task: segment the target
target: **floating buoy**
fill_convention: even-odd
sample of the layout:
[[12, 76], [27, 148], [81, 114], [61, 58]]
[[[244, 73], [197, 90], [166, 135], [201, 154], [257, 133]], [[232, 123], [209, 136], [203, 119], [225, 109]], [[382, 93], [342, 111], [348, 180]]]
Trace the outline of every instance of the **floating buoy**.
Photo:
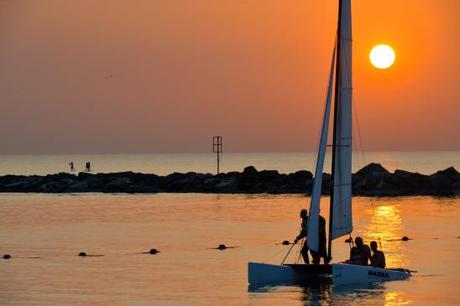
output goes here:
[[285, 240], [281, 243], [284, 245], [288, 245], [291, 243], [289, 241]]
[[7, 260], [11, 258], [11, 255], [7, 254], [5, 254], [4, 256], [3, 254], [3, 259]]
[[352, 242], [352, 238], [347, 238], [346, 240], [345, 238], [345, 243], [351, 243]]
[[213, 248], [209, 248], [209, 249], [218, 250], [222, 250], [220, 251], [232, 248], [236, 248], [239, 246], [226, 246], [225, 244], [222, 244], [218, 245], [219, 246]]
[[84, 252], [80, 252], [78, 255], [78, 256], [83, 257], [87, 256], [88, 255]]
[[403, 236], [401, 240], [403, 241], [407, 241], [410, 240], [409, 237], [405, 236]]
[[152, 249], [150, 249], [148, 253], [152, 255], [154, 255], [160, 252], [156, 249], [154, 248]]

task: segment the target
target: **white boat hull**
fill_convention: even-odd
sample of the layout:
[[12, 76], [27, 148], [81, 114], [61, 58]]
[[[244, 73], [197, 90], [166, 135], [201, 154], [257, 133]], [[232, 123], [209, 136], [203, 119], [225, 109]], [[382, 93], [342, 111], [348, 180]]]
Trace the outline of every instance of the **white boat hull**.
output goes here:
[[402, 269], [385, 269], [368, 266], [345, 264], [332, 264], [332, 276], [333, 284], [337, 286], [349, 285], [358, 284], [389, 281], [400, 280], [408, 279], [411, 275], [409, 271]]
[[330, 283], [331, 271], [331, 265], [307, 265], [303, 264], [283, 265], [275, 265], [271, 264], [250, 262], [248, 265], [248, 280], [249, 284], [257, 286], [271, 284], [271, 285], [278, 284], [292, 284], [318, 282], [324, 282], [328, 280]]

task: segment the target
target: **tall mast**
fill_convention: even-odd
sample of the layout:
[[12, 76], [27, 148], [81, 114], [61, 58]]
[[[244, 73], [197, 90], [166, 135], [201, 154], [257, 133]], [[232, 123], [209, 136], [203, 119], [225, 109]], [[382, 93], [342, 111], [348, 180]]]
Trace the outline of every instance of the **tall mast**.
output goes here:
[[336, 137], [338, 117], [338, 110], [340, 90], [341, 79], [340, 75], [341, 69], [341, 43], [342, 39], [341, 30], [341, 20], [342, 4], [342, 0], [339, 0], [338, 23], [337, 33], [336, 62], [335, 94], [334, 107], [333, 132], [332, 154], [331, 173], [331, 182], [332, 182], [330, 194], [330, 207], [329, 224], [328, 247], [328, 257], [330, 261], [332, 258], [332, 233], [334, 197], [334, 188], [335, 166], [337, 140]]

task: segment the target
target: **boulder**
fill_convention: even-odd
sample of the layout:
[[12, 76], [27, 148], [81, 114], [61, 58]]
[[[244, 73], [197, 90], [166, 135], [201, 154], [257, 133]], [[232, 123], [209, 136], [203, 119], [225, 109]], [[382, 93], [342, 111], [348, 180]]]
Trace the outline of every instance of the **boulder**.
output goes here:
[[429, 179], [429, 183], [430, 193], [433, 195], [447, 195], [452, 194], [452, 187], [453, 181], [446, 175], [440, 172], [438, 172], [428, 177], [430, 178]]
[[381, 164], [377, 163], [371, 163], [369, 164], [358, 171], [357, 170], [356, 175], [361, 176], [367, 176], [371, 175], [375, 173], [389, 173], [389, 171], [384, 168]]
[[91, 191], [89, 189], [88, 182], [84, 181], [82, 182], [78, 181], [65, 187], [64, 191], [66, 192], [77, 193], [83, 192], [87, 192]]

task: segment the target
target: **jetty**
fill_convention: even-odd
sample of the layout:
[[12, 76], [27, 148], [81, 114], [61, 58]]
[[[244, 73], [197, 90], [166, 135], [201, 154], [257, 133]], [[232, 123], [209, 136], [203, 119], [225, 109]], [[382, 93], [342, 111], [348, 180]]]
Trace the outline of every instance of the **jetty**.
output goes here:
[[[238, 194], [311, 194], [313, 182], [313, 174], [309, 171], [303, 170], [288, 174], [280, 173], [275, 170], [264, 170], [258, 171], [254, 166], [248, 166], [241, 172], [230, 172], [217, 174], [189, 172], [185, 173], [174, 173], [163, 176], [154, 174], [127, 172], [109, 173], [89, 173], [81, 172], [77, 174], [65, 173], [60, 173], [41, 176], [37, 175], [6, 175], [0, 176], [0, 192], [7, 193], [215, 193]], [[453, 166], [429, 175], [401, 170], [390, 172], [381, 165], [376, 163], [371, 163], [353, 174], [352, 183], [352, 191], [355, 196], [416, 196], [420, 195], [441, 196], [460, 196], [460, 174]], [[331, 189], [331, 174], [323, 173], [322, 195], [328, 195]]]

